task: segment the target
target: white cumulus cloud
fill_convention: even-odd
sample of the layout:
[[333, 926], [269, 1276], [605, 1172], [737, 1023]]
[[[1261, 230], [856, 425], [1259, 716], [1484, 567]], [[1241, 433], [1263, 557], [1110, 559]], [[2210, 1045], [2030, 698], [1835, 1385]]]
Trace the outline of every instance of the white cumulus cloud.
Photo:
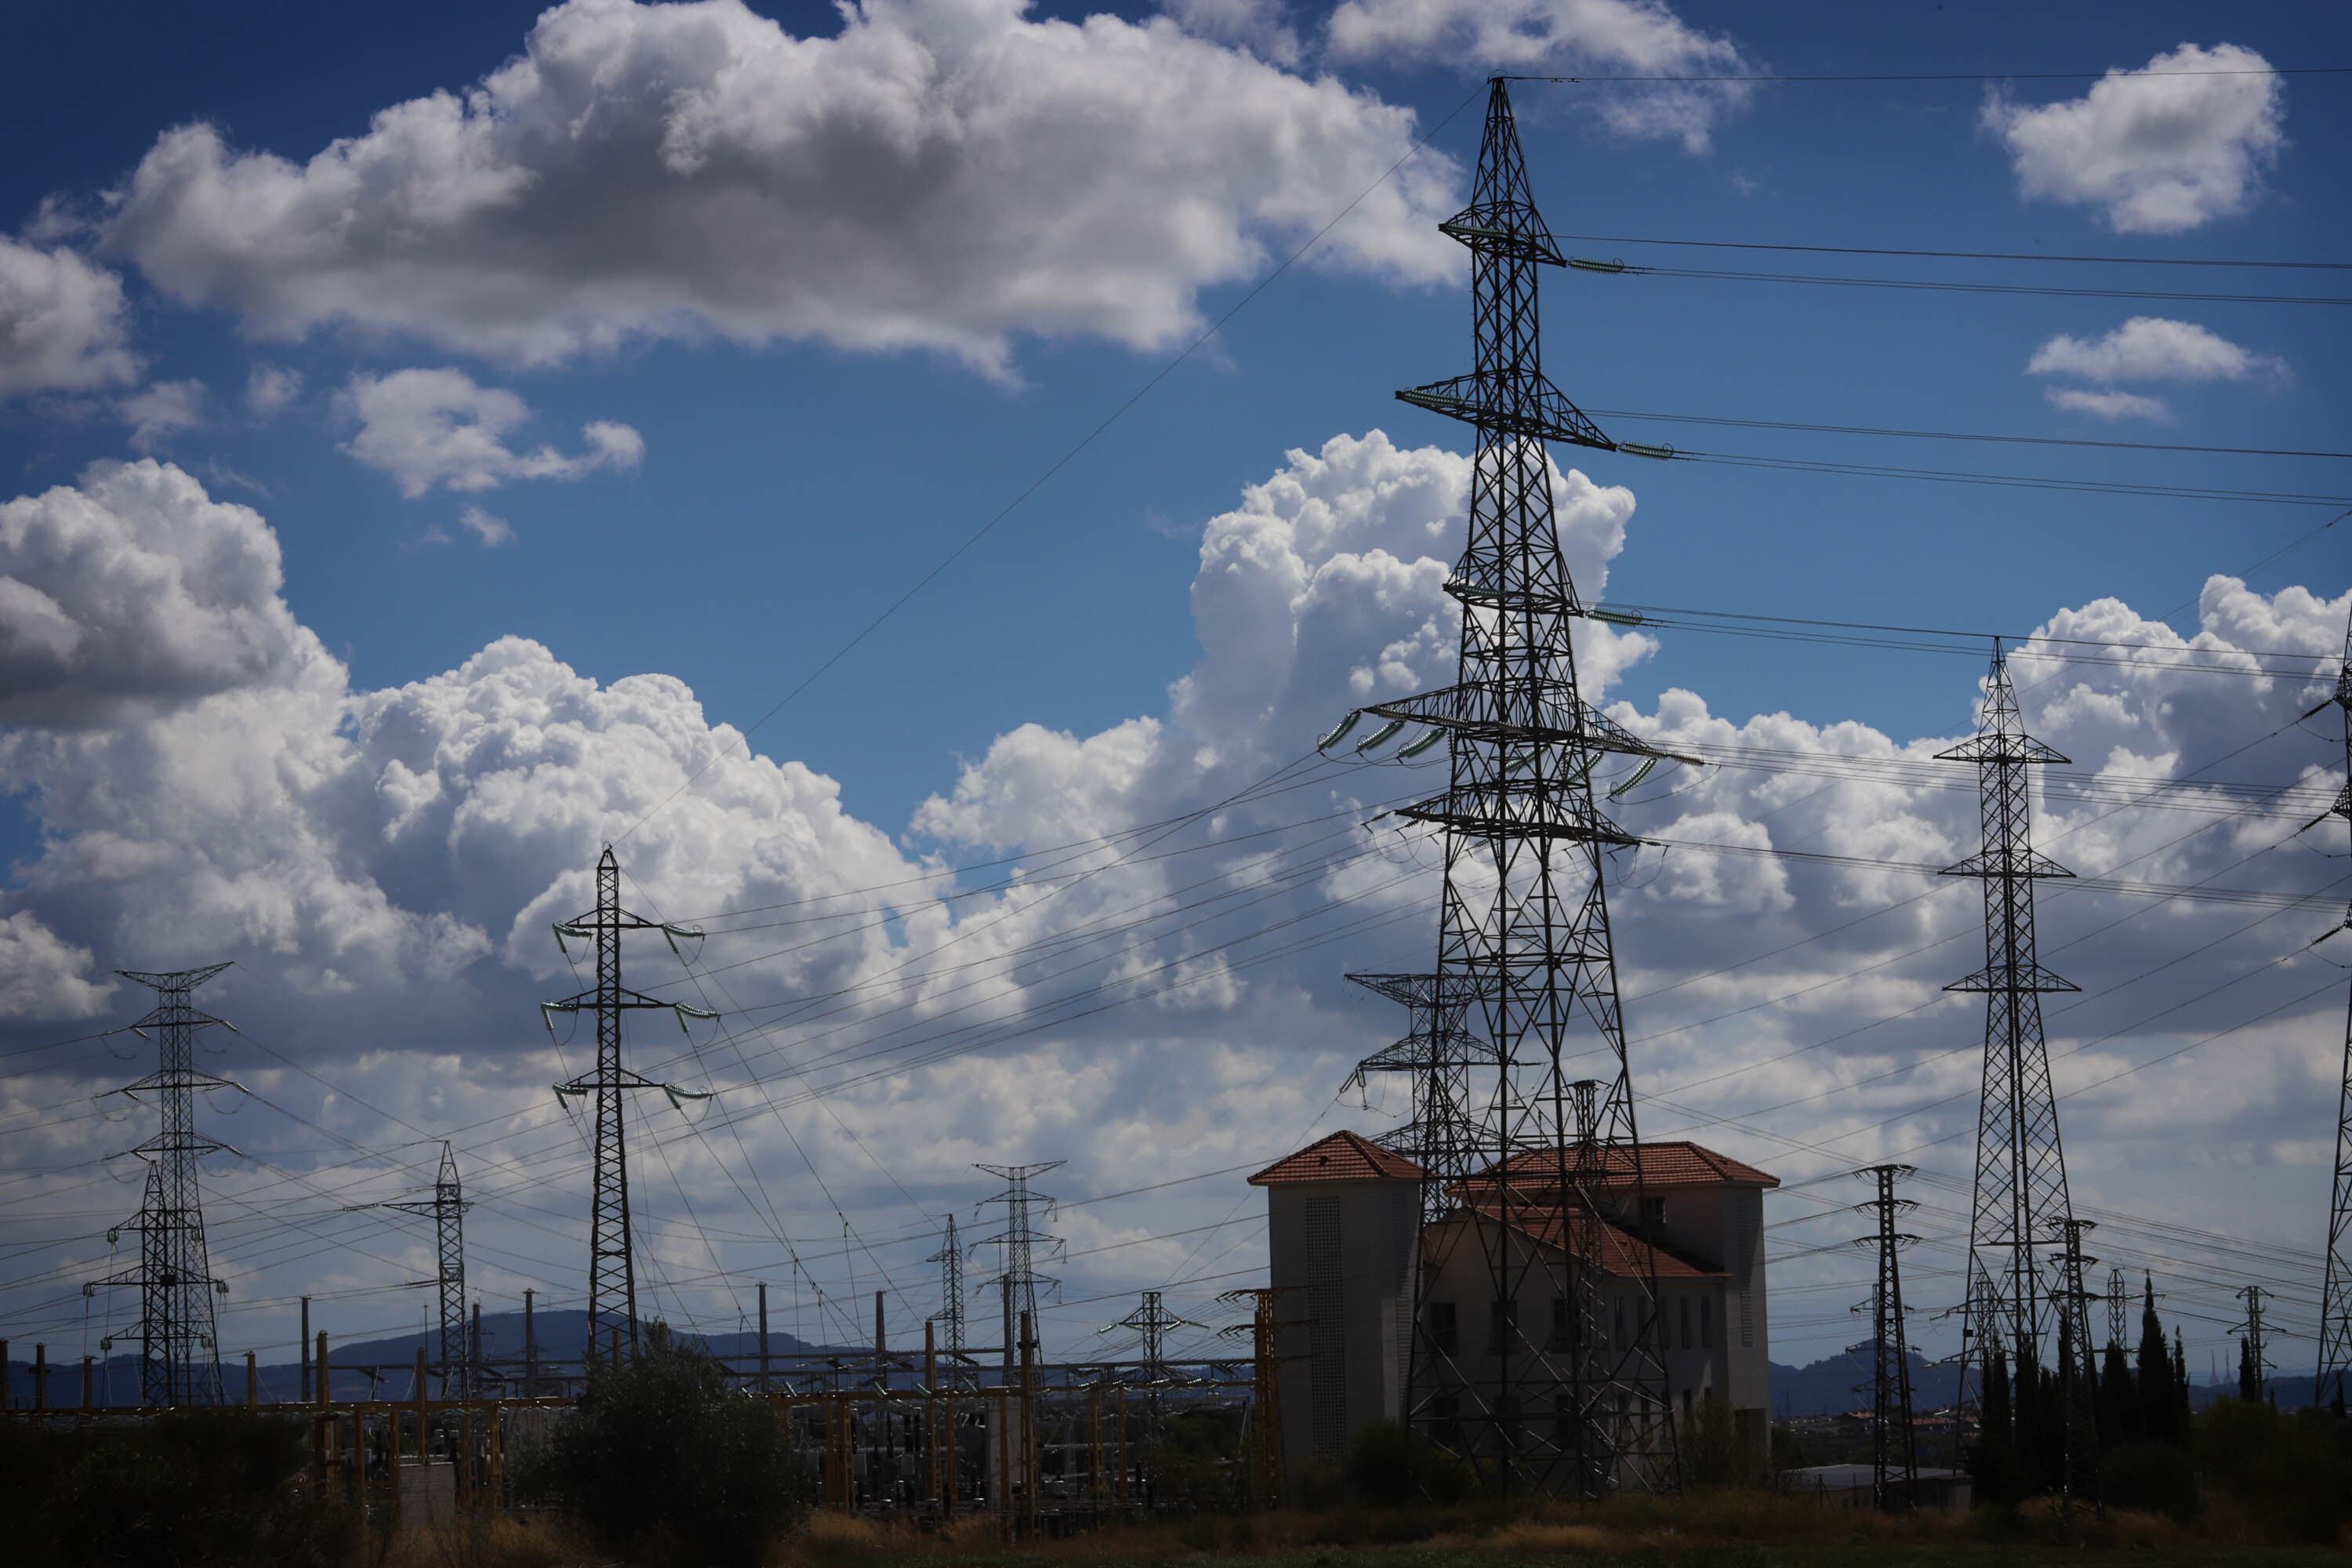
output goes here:
[[342, 395], [342, 405], [359, 427], [345, 448], [354, 458], [392, 476], [404, 495], [415, 500], [438, 486], [460, 492], [481, 492], [515, 479], [577, 479], [600, 470], [634, 468], [642, 461], [645, 442], [635, 427], [611, 421], [593, 421], [583, 426], [583, 450], [567, 455], [548, 445], [520, 451], [508, 445], [509, 437], [533, 417], [526, 401], [509, 389], [480, 385], [460, 370], [405, 369], [380, 377], [356, 374]]
[[2094, 340], [2062, 333], [2053, 336], [2038, 347], [2026, 366], [2030, 374], [2074, 376], [2106, 384], [2242, 380], [2260, 375], [2284, 375], [2286, 368], [2283, 359], [2250, 351], [2193, 322], [2139, 315]]
[[157, 382], [119, 401], [118, 415], [131, 427], [130, 445], [141, 452], [152, 452], [169, 444], [174, 436], [205, 424], [207, 387], [198, 379]]
[[2090, 390], [2082, 387], [2045, 387], [2044, 397], [2054, 407], [2111, 420], [2131, 418], [2160, 423], [2171, 421], [2171, 410], [2161, 399], [2117, 390]]
[[[1507, 70], [1580, 69], [1626, 76], [1739, 76], [1757, 70], [1732, 39], [1691, 26], [1661, 0], [1343, 0], [1328, 20], [1328, 47], [1340, 59], [1412, 63], [1434, 58], [1474, 68]], [[1578, 89], [1579, 98], [1619, 134], [1677, 140], [1693, 153], [1706, 150], [1719, 119], [1747, 101], [1753, 89], [1745, 82], [1722, 80], [1683, 84], [1649, 83], [1613, 89], [1591, 83]]]
[[84, 726], [117, 721], [127, 711], [180, 705], [222, 690], [284, 679], [315, 654], [315, 642], [279, 598], [282, 573], [277, 535], [251, 508], [211, 499], [195, 479], [169, 463], [144, 461], [93, 467], [78, 483], [0, 504], [0, 722]]
[[299, 396], [304, 383], [301, 373], [289, 367], [265, 363], [255, 365], [249, 373], [246, 394], [246, 409], [254, 419], [266, 422], [283, 411]]
[[121, 279], [65, 247], [45, 247], [0, 236], [0, 398], [47, 391], [84, 391], [131, 381], [140, 374], [140, 363], [128, 346], [129, 319]]
[[1381, 182], [1414, 139], [1413, 115], [1329, 78], [1303, 79], [1247, 53], [1186, 34], [1173, 20], [1037, 20], [1021, 0], [869, 0], [845, 7], [837, 37], [799, 37], [734, 0], [671, 5], [572, 0], [540, 16], [516, 57], [467, 89], [404, 101], [303, 161], [230, 147], [215, 126], [192, 124], [163, 135], [120, 192], [108, 237], [172, 297], [236, 310], [259, 335], [286, 339], [335, 322], [415, 334], [450, 348], [541, 363], [635, 337], [719, 336], [747, 343], [810, 339], [860, 350], [931, 348], [1005, 374], [1016, 335], [1090, 335], [1137, 347], [1160, 345], [1198, 324], [1200, 290], [1252, 274], [1270, 251], [1312, 235], [1355, 192], [1376, 186], [1317, 250], [1319, 261], [1385, 279], [1420, 282], [1455, 275], [1460, 257], [1430, 226], [1452, 207], [1454, 165], [1427, 153]]
[[2110, 226], [2119, 233], [2175, 234], [2244, 211], [2285, 143], [2284, 83], [2258, 52], [2230, 43], [2206, 47], [2186, 42], [2138, 69], [2111, 70], [2079, 99], [2036, 106], [2021, 105], [1998, 89], [1987, 96], [1980, 122], [2006, 146], [2025, 196], [2101, 208]]

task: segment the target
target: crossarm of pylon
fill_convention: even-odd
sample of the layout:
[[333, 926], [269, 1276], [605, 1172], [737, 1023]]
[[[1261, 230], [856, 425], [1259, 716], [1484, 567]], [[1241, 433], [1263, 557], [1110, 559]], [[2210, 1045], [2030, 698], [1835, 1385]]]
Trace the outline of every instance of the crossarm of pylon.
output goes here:
[[2019, 877], [2041, 879], [2072, 879], [2075, 873], [2036, 851], [1987, 847], [1942, 870], [1941, 875], [1984, 878]]
[[1666, 759], [1701, 766], [1701, 759], [1670, 750], [1646, 740], [1609, 719], [1579, 696], [1570, 682], [1560, 680], [1539, 691], [1533, 705], [1545, 718], [1535, 723], [1512, 722], [1491, 716], [1492, 691], [1478, 684], [1459, 684], [1368, 705], [1359, 711], [1383, 719], [1460, 731], [1475, 738], [1577, 743], [1588, 749]]
[[2014, 991], [2059, 993], [2078, 991], [2080, 987], [2035, 963], [2020, 964], [2013, 972], [2007, 966], [1990, 966], [1944, 987], [1948, 992], [1988, 993]]
[[[1538, 792], [1535, 781], [1504, 781], [1454, 788], [1397, 810], [1406, 819], [1438, 825], [1479, 837], [1532, 838], [1633, 846], [1642, 842], [1601, 814], [1549, 792]], [[1513, 803], [1549, 805], [1557, 816], [1511, 809]]]
[[2035, 738], [2016, 734], [1988, 733], [1977, 735], [1934, 754], [1937, 760], [1984, 762], [2011, 762], [2038, 764], [2065, 764], [2072, 759]]
[[1538, 371], [1515, 370], [1461, 375], [1397, 392], [1396, 396], [1408, 404], [1448, 416], [1487, 431], [1615, 451], [1617, 445]]

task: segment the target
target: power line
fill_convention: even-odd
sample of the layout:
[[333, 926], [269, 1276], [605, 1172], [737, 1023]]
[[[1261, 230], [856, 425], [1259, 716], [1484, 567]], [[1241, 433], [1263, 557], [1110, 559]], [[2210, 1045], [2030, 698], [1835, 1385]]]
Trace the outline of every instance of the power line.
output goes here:
[[2352, 451], [2290, 449], [2088, 438], [2074, 438], [1777, 420], [1595, 408], [1594, 416], [1618, 420], [1856, 436], [2094, 449], [2352, 460]]
[[2104, 288], [2086, 286], [2016, 284], [1947, 279], [1916, 279], [1748, 270], [1658, 267], [1578, 258], [1570, 262], [1580, 270], [1621, 276], [2011, 296], [2112, 299], [2150, 301], [2338, 307], [2352, 303], [2352, 298], [2343, 297]]
[[2000, 252], [1678, 238], [1562, 234], [1555, 238], [1589, 243], [1650, 245], [1682, 247], [1946, 259], [2221, 268], [2327, 270], [2352, 270], [2352, 262], [2271, 259], [2137, 257], [2030, 252]]
[[1779, 83], [1800, 84], [2021, 81], [2191, 77], [2352, 75], [2352, 67], [2266, 67], [2259, 68], [2221, 68], [2203, 69], [2116, 69], [2020, 72], [1875, 73], [1740, 73], [1683, 75], [1503, 75], [1493, 79], [1558, 85], [1710, 83]]

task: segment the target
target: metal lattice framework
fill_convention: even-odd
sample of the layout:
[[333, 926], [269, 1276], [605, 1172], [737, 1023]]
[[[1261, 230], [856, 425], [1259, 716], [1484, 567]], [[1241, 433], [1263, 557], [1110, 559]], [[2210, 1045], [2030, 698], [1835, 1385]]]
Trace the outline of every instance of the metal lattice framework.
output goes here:
[[924, 1260], [940, 1264], [942, 1308], [933, 1321], [945, 1326], [945, 1344], [941, 1347], [951, 1359], [960, 1363], [965, 1352], [966, 1313], [964, 1295], [963, 1252], [954, 1215], [947, 1215], [941, 1248]]
[[634, 1271], [625, 1111], [626, 1094], [635, 1089], [660, 1089], [676, 1104], [709, 1096], [646, 1078], [623, 1065], [623, 1014], [636, 1010], [672, 1011], [685, 1029], [687, 1018], [716, 1018], [711, 1011], [646, 996], [621, 984], [621, 937], [625, 931], [660, 931], [676, 950], [678, 938], [700, 936], [694, 928], [644, 919], [622, 908], [619, 900], [619, 867], [608, 844], [595, 868], [597, 901], [593, 910], [553, 926], [559, 947], [570, 957], [566, 939], [593, 942], [595, 985], [567, 999], [540, 1005], [551, 1037], [553, 1013], [594, 1012], [598, 1053], [593, 1072], [554, 1086], [560, 1099], [593, 1097], [593, 1172], [587, 1344], [591, 1359], [618, 1341], [633, 1358], [638, 1348], [638, 1317]]
[[[2326, 1238], [2318, 1352], [2314, 1387], [2314, 1402], [2345, 1399], [2347, 1374], [2352, 1372], [2352, 1002], [2348, 1000], [2334, 1167]], [[2344, 658], [2331, 702], [2338, 708], [2344, 727], [2347, 782], [2328, 814], [2352, 825], [2352, 622], [2348, 620]], [[2352, 912], [2348, 912], [2340, 930], [2352, 929]]]
[[480, 1391], [478, 1348], [469, 1346], [462, 1215], [470, 1205], [465, 1200], [451, 1142], [444, 1141], [435, 1185], [429, 1197], [392, 1201], [370, 1206], [398, 1211], [433, 1219], [436, 1230], [438, 1322], [436, 1374], [442, 1379], [443, 1397], [471, 1398]]
[[2057, 1384], [2062, 1405], [2064, 1440], [2062, 1505], [2068, 1506], [2085, 1492], [2098, 1497], [2100, 1440], [2095, 1412], [2099, 1366], [2093, 1353], [2090, 1325], [2093, 1303], [2100, 1298], [2087, 1288], [2088, 1270], [2098, 1259], [2084, 1252], [2083, 1238], [2096, 1224], [2070, 1216], [2063, 1221], [2064, 1246], [2053, 1259], [2059, 1272], [2053, 1297], [2058, 1309], [2056, 1330], [2061, 1338]]
[[1986, 966], [1946, 989], [1987, 995], [1987, 1016], [1968, 1269], [1968, 1311], [1961, 1365], [1962, 1401], [1979, 1386], [1993, 1343], [2006, 1342], [2011, 1371], [2028, 1364], [2051, 1368], [2046, 1338], [2056, 1292], [2043, 1282], [2044, 1255], [2066, 1246], [2072, 1212], [2039, 998], [2042, 994], [2078, 989], [2037, 963], [2033, 883], [2073, 874], [2032, 848], [2029, 767], [2069, 760], [2024, 732], [2004, 656], [1996, 645], [1976, 736], [1937, 755], [1979, 764], [1983, 847], [1943, 874], [1979, 879], [1983, 886]]
[[2265, 1320], [2266, 1303], [2273, 1293], [2260, 1285], [2250, 1285], [2233, 1293], [2246, 1303], [2246, 1321], [2231, 1331], [2243, 1339], [2248, 1363], [2257, 1390], [2263, 1386], [2273, 1365], [2267, 1357], [2267, 1325]]
[[1157, 1383], [1167, 1379], [1170, 1371], [1165, 1353], [1167, 1334], [1173, 1329], [1206, 1327], [1171, 1312], [1165, 1308], [1162, 1290], [1150, 1289], [1139, 1292], [1139, 1306], [1129, 1315], [1097, 1331], [1105, 1334], [1123, 1330], [1137, 1334], [1145, 1380]]
[[1901, 1289], [1899, 1255], [1918, 1238], [1896, 1229], [1899, 1217], [1916, 1206], [1913, 1201], [1896, 1196], [1895, 1185], [1914, 1173], [1915, 1166], [1891, 1163], [1863, 1168], [1855, 1175], [1874, 1183], [1874, 1197], [1855, 1208], [1875, 1220], [1873, 1233], [1856, 1244], [1874, 1249], [1877, 1273], [1870, 1300], [1855, 1310], [1869, 1312], [1873, 1331], [1867, 1348], [1873, 1360], [1873, 1500], [1882, 1511], [1902, 1511], [1916, 1505], [1917, 1459], [1906, 1313]]
[[84, 1287], [86, 1296], [103, 1287], [137, 1285], [141, 1292], [142, 1402], [154, 1408], [221, 1403], [222, 1386], [216, 1335], [216, 1299], [227, 1287], [212, 1274], [201, 1205], [198, 1159], [228, 1147], [202, 1134], [195, 1126], [194, 1096], [201, 1089], [237, 1088], [231, 1081], [202, 1070], [194, 1063], [195, 1038], [207, 1026], [234, 1027], [194, 1008], [192, 991], [230, 966], [226, 962], [187, 972], [116, 972], [158, 994], [155, 1006], [128, 1028], [158, 1043], [157, 1070], [112, 1092], [135, 1099], [152, 1095], [159, 1110], [158, 1134], [128, 1152], [149, 1163], [141, 1211], [126, 1227], [142, 1235], [140, 1268]]
[[1050, 1294], [1058, 1290], [1058, 1280], [1035, 1272], [1040, 1257], [1049, 1260], [1061, 1253], [1062, 1240], [1035, 1229], [1032, 1222], [1034, 1207], [1041, 1205], [1044, 1217], [1050, 1220], [1056, 1210], [1054, 1197], [1031, 1192], [1030, 1180], [1066, 1163], [1058, 1160], [1019, 1165], [978, 1164], [974, 1167], [1007, 1182], [1007, 1190], [982, 1201], [974, 1211], [1003, 1204], [1006, 1216], [1002, 1230], [972, 1245], [997, 1248], [998, 1267], [993, 1282], [1001, 1297], [1003, 1315], [1003, 1363], [1010, 1367], [1019, 1361], [1023, 1346], [1016, 1342], [1018, 1332], [1032, 1335], [1031, 1353], [1036, 1355], [1037, 1291], [1042, 1284]]
[[[1604, 1315], [1604, 1245], [1614, 1225], [1640, 1230], [1646, 1209], [1603, 877], [1606, 852], [1636, 841], [1596, 809], [1591, 774], [1606, 754], [1665, 755], [1599, 715], [1579, 692], [1570, 628], [1584, 612], [1559, 551], [1548, 441], [1614, 450], [1613, 444], [1543, 374], [1536, 268], [1564, 262], [1533, 201], [1505, 81], [1491, 88], [1473, 199], [1441, 229], [1470, 249], [1475, 365], [1470, 374], [1400, 393], [1402, 400], [1467, 422], [1478, 431], [1465, 546], [1445, 589], [1463, 605], [1455, 684], [1360, 710], [1385, 721], [1381, 735], [1417, 723], [1449, 743], [1449, 787], [1397, 815], [1437, 830], [1445, 870], [1437, 966], [1430, 974], [1361, 977], [1414, 1010], [1410, 1034], [1364, 1069], [1412, 1071], [1416, 1084], [1411, 1131], [1394, 1144], [1423, 1167], [1422, 1241], [1404, 1414], [1416, 1429], [1466, 1458], [1488, 1489], [1599, 1495], [1622, 1486], [1671, 1487], [1677, 1480], [1652, 1254], [1637, 1244], [1612, 1288], [1632, 1297], [1622, 1334]], [[1430, 1289], [1465, 1247], [1496, 1306], [1494, 1332], [1472, 1344], [1433, 1323]], [[1595, 1048], [1614, 1067], [1580, 1119], [1564, 1063]], [[1530, 1333], [1517, 1321], [1519, 1300], [1567, 1300], [1559, 1331]]]

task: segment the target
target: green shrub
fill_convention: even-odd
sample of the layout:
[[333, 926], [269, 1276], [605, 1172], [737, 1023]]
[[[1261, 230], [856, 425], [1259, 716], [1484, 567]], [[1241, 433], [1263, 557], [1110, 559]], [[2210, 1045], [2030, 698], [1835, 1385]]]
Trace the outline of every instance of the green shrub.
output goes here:
[[806, 1497], [805, 1480], [791, 1461], [780, 1424], [767, 1404], [731, 1389], [719, 1365], [705, 1354], [679, 1345], [657, 1325], [638, 1360], [593, 1374], [573, 1415], [554, 1434], [544, 1454], [520, 1480], [525, 1492], [562, 1505], [600, 1544], [630, 1561], [718, 1565], [755, 1563], [772, 1536], [791, 1522]]
[[2254, 1516], [2273, 1521], [2300, 1540], [2331, 1542], [2352, 1520], [2352, 1433], [2323, 1411], [2282, 1414], [2265, 1404], [2224, 1398], [2195, 1417], [2193, 1436], [2196, 1462], [2215, 1490], [2225, 1494]]
[[27, 1568], [57, 1563], [124, 1565], [231, 1563], [320, 1568], [345, 1558], [357, 1542], [357, 1518], [336, 1504], [300, 1497], [292, 1485], [307, 1461], [302, 1421], [232, 1410], [192, 1410], [73, 1430], [12, 1426], [0, 1435], [0, 1508], [10, 1521], [8, 1559]]
[[1465, 1463], [1398, 1422], [1380, 1419], [1359, 1428], [1345, 1455], [1342, 1472], [1351, 1494], [1358, 1501], [1374, 1508], [1428, 1502], [1446, 1507], [1462, 1501], [1474, 1489], [1475, 1476]]
[[2186, 1452], [2169, 1442], [2140, 1441], [2123, 1445], [2105, 1457], [2100, 1469], [2104, 1500], [2108, 1506], [2165, 1515], [2183, 1524], [2195, 1518], [2200, 1507], [2195, 1470]]

